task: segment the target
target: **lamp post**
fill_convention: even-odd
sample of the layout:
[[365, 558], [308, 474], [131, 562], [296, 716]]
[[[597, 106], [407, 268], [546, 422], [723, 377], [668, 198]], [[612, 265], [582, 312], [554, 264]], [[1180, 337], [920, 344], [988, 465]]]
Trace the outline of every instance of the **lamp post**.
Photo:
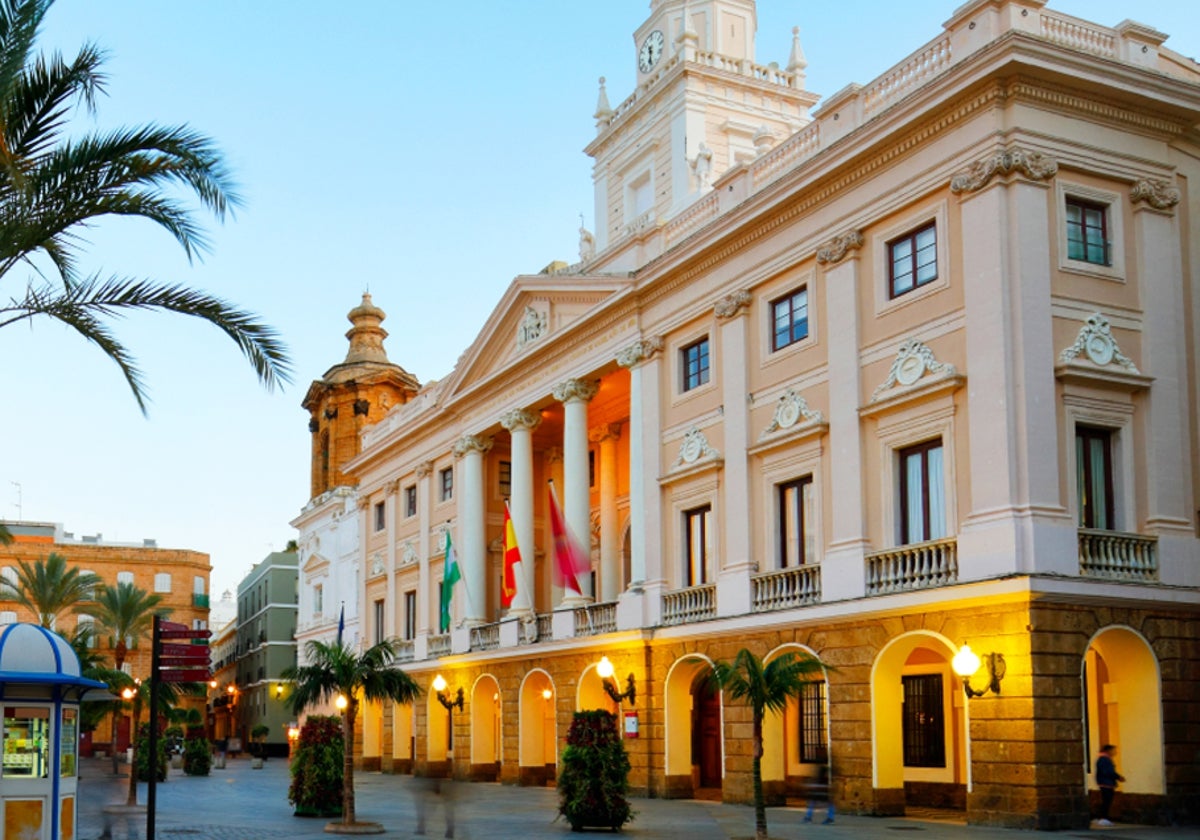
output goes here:
[[448, 712], [447, 755], [448, 760], [453, 758], [453, 708], [457, 707], [461, 711], [464, 706], [464, 696], [462, 687], [458, 688], [454, 699], [448, 699], [445, 693], [447, 685], [445, 680], [439, 672], [432, 683], [437, 699]]

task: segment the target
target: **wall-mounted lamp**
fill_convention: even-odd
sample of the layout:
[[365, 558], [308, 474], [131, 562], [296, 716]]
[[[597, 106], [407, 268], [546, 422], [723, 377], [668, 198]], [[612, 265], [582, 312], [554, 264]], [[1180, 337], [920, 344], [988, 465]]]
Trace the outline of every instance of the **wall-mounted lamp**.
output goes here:
[[630, 673], [627, 678], [627, 686], [625, 692], [618, 692], [614, 676], [615, 669], [607, 656], [603, 656], [596, 667], [597, 673], [601, 678], [603, 689], [614, 702], [619, 703], [627, 699], [632, 706], [636, 704], [636, 688], [634, 675]]
[[[964, 691], [968, 698], [983, 696], [989, 690], [996, 694], [1000, 694], [1000, 683], [1006, 672], [1006, 665], [1003, 655], [999, 653], [990, 653], [981, 658], [970, 649], [965, 643], [952, 660], [952, 668], [956, 674], [962, 678]], [[970, 684], [970, 680], [980, 669], [981, 665], [986, 669], [987, 681], [982, 689], [973, 689]]]
[[553, 694], [552, 690], [550, 688], [546, 688], [541, 691], [543, 699], [548, 701], [552, 698]]
[[348, 705], [348, 701], [344, 694], [339, 694], [335, 699], [334, 706], [341, 712], [345, 711]]
[[280, 683], [275, 684], [275, 696], [276, 700], [281, 699], [284, 691], [284, 686]]

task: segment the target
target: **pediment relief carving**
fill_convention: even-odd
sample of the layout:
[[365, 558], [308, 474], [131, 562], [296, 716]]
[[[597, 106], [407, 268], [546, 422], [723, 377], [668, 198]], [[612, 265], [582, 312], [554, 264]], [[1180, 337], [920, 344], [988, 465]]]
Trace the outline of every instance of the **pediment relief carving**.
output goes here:
[[1019, 173], [1029, 180], [1038, 181], [1047, 180], [1057, 174], [1058, 166], [1056, 161], [1038, 152], [1017, 148], [1010, 148], [993, 154], [972, 164], [967, 171], [953, 176], [950, 186], [951, 192], [957, 194], [977, 191], [983, 188], [997, 176], [1006, 177], [1014, 173]]
[[404, 542], [401, 550], [400, 561], [402, 565], [410, 565], [417, 562], [420, 559], [414, 543], [411, 539]]
[[517, 329], [516, 346], [518, 350], [522, 350], [528, 345], [540, 339], [549, 331], [549, 316], [547, 312], [540, 312], [532, 306], [526, 305], [523, 315]]
[[757, 443], [750, 447], [751, 453], [773, 448], [787, 442], [822, 433], [828, 428], [828, 424], [822, 412], [810, 408], [802, 395], [795, 388], [789, 388], [777, 399], [775, 410], [771, 421], [760, 434]]
[[667, 474], [660, 479], [660, 483], [670, 483], [694, 474], [718, 468], [723, 462], [723, 455], [710, 444], [702, 430], [696, 426], [692, 426], [685, 433], [681, 442], [677, 458], [669, 468]]
[[1071, 345], [1060, 352], [1055, 370], [1056, 376], [1061, 379], [1084, 379], [1134, 390], [1146, 387], [1153, 381], [1151, 377], [1143, 375], [1132, 360], [1122, 352], [1111, 330], [1111, 324], [1103, 314], [1096, 312], [1088, 317]]
[[371, 555], [369, 567], [369, 577], [376, 577], [384, 574], [385, 570], [385, 561], [383, 552], [377, 551]]
[[302, 567], [302, 571], [306, 574], [311, 574], [328, 568], [331, 562], [319, 553], [313, 553], [307, 560]]
[[961, 379], [954, 365], [938, 361], [929, 347], [919, 340], [911, 338], [902, 343], [892, 364], [887, 378], [873, 391], [870, 402], [876, 403], [890, 397], [910, 391], [937, 381]]

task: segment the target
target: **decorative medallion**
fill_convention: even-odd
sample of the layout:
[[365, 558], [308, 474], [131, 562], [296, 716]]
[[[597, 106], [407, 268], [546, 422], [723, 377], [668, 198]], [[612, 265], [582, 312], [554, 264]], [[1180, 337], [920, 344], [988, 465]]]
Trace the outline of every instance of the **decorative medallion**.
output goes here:
[[384, 558], [382, 552], [375, 552], [371, 558], [370, 574], [373, 576], [381, 575], [384, 571]]
[[531, 306], [527, 305], [521, 322], [518, 328], [517, 342], [517, 348], [522, 349], [529, 344], [541, 338], [547, 330], [548, 318], [545, 313], [540, 313]]
[[973, 192], [982, 189], [997, 175], [1005, 177], [1015, 172], [1019, 172], [1029, 179], [1037, 181], [1049, 179], [1057, 173], [1058, 165], [1054, 160], [1037, 152], [1015, 148], [1002, 151], [974, 163], [966, 172], [955, 175], [951, 181], [950, 188], [952, 193]]
[[1181, 200], [1180, 190], [1166, 181], [1157, 179], [1141, 179], [1136, 181], [1130, 192], [1131, 201], [1135, 204], [1143, 202], [1158, 210], [1169, 210], [1175, 207]]
[[865, 241], [862, 233], [858, 231], [851, 231], [834, 238], [817, 250], [816, 257], [818, 264], [835, 264], [839, 262], [852, 250], [859, 250]]
[[805, 400], [795, 389], [788, 388], [778, 400], [772, 421], [766, 428], [760, 436], [760, 441], [777, 432], [795, 427], [802, 417], [805, 422], [818, 423], [823, 422], [823, 414], [819, 411], [810, 409]]
[[693, 426], [685, 434], [674, 466], [691, 465], [704, 458], [709, 459], [717, 459], [721, 457], [719, 452], [711, 447], [706, 437], [700, 429]]
[[920, 340], [909, 338], [902, 343], [893, 362], [886, 380], [876, 388], [871, 397], [872, 402], [876, 401], [888, 390], [894, 387], [909, 387], [926, 375], [954, 376], [957, 372], [953, 365], [937, 361], [931, 349]]
[[730, 319], [746, 312], [753, 298], [749, 291], [741, 290], [723, 298], [714, 305], [714, 315], [720, 319]]
[[1083, 354], [1094, 364], [1101, 367], [1114, 364], [1131, 373], [1139, 373], [1135, 363], [1123, 354], [1112, 335], [1110, 322], [1101, 314], [1097, 312], [1088, 317], [1084, 326], [1080, 330], [1074, 343], [1059, 354], [1059, 362], [1070, 363]]

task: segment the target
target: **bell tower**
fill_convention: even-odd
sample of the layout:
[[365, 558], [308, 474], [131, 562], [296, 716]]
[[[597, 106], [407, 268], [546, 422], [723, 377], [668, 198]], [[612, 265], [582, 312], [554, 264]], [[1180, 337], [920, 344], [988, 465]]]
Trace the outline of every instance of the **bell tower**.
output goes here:
[[381, 326], [386, 314], [373, 304], [370, 293], [364, 293], [361, 303], [346, 315], [352, 326], [346, 335], [350, 345], [345, 360], [326, 371], [323, 378], [313, 381], [301, 405], [310, 413], [309, 429], [312, 434], [311, 499], [335, 487], [355, 484], [353, 479], [343, 473], [342, 466], [360, 453], [360, 436], [363, 428], [381, 420], [392, 407], [408, 402], [420, 388], [417, 378], [389, 360], [382, 344], [388, 333]]
[[606, 269], [628, 270], [657, 255], [650, 239], [658, 228], [709, 192], [725, 173], [760, 156], [810, 122], [809, 110], [820, 98], [804, 89], [806, 64], [797, 29], [793, 29], [793, 46], [785, 68], [774, 62], [761, 66], [754, 55], [757, 20], [755, 0], [651, 0], [649, 17], [635, 30], [633, 60], [637, 66], [637, 88], [615, 108], [610, 104], [603, 77], [595, 113], [597, 136], [584, 151], [595, 160], [593, 171], [595, 202], [595, 252]]

